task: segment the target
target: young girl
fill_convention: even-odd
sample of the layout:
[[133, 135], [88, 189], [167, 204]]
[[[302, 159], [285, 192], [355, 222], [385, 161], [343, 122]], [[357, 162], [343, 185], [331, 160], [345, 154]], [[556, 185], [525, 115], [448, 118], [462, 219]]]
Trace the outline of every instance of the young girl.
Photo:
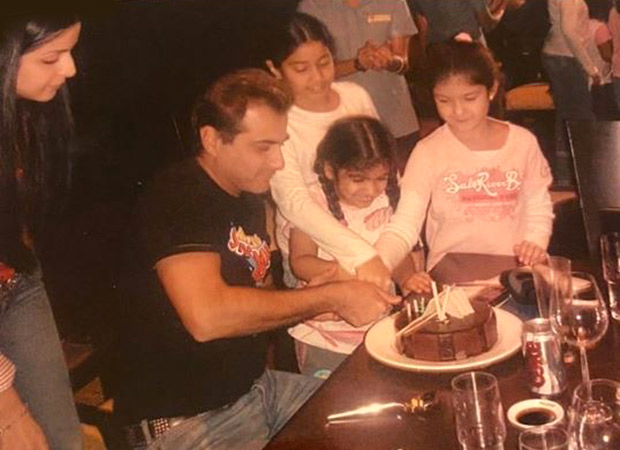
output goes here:
[[498, 88], [498, 69], [489, 52], [478, 43], [451, 42], [437, 45], [428, 56], [433, 95], [440, 116], [446, 123], [418, 144], [409, 161], [401, 185], [401, 199], [396, 212], [376, 246], [388, 258], [398, 258], [411, 248], [426, 217], [426, 239], [429, 249], [427, 268], [429, 272], [447, 253], [476, 253], [515, 256], [521, 264], [532, 264], [544, 258], [551, 232], [553, 213], [548, 189], [551, 179], [549, 168], [534, 136], [524, 128], [488, 117], [488, 110]]
[[288, 267], [288, 241], [283, 235], [282, 230], [287, 220], [306, 233], [327, 252], [336, 258], [343, 269], [341, 273], [355, 274], [360, 279], [371, 281], [388, 290], [391, 281], [389, 272], [371, 245], [324, 210], [311, 196], [308, 187], [317, 181], [317, 175], [313, 170], [317, 146], [332, 123], [341, 118], [360, 114], [378, 117], [369, 96], [363, 88], [351, 82], [334, 82], [334, 62], [332, 56], [332, 40], [326, 28], [320, 21], [306, 14], [296, 13], [278, 38], [278, 47], [267, 64], [271, 72], [290, 86], [294, 96], [294, 104], [288, 115], [288, 139], [282, 149], [286, 167], [274, 176], [271, 183], [273, 197], [278, 207], [276, 235], [283, 256], [286, 285], [293, 286], [297, 284]]
[[[337, 120], [329, 129], [318, 147], [314, 168], [319, 180], [308, 188], [317, 204], [350, 230], [370, 244], [375, 242], [396, 206], [399, 196], [394, 137], [376, 118], [358, 116]], [[367, 327], [355, 328], [340, 320], [311, 320], [291, 328], [289, 332], [296, 340], [297, 354], [301, 372], [306, 375], [327, 376], [362, 340]], [[331, 255], [320, 248], [308, 235], [298, 228], [290, 227], [290, 263], [293, 273], [301, 280], [308, 281], [330, 269], [337, 271], [340, 267]], [[417, 277], [424, 280], [425, 274]]]
[[81, 25], [77, 17], [56, 4], [45, 6], [45, 14], [36, 15], [25, 6], [26, 13], [11, 15], [4, 12], [0, 20], [0, 81], [3, 90], [0, 96], [0, 441], [0, 447], [14, 449], [47, 448], [58, 449], [82, 449], [82, 440], [66, 366], [55, 324], [34, 251], [38, 226], [51, 206], [52, 197], [67, 179], [68, 165], [67, 156], [72, 124], [64, 82], [75, 74], [75, 65], [71, 53], [78, 39]]

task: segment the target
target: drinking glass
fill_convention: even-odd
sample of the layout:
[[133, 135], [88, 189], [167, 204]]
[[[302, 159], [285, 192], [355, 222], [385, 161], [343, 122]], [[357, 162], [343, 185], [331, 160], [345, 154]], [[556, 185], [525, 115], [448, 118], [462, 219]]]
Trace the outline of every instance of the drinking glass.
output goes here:
[[468, 372], [455, 377], [452, 381], [452, 390], [458, 440], [464, 450], [485, 449], [501, 450], [506, 436], [503, 408], [501, 402], [497, 379], [491, 374], [483, 372]]
[[559, 291], [557, 295], [568, 296], [570, 291], [571, 260], [567, 258], [558, 256], [549, 256], [545, 262], [533, 265], [532, 270], [539, 313], [539, 317], [545, 318], [549, 318], [549, 309], [552, 292]]
[[620, 448], [620, 383], [611, 380], [597, 379], [588, 382], [584, 382], [575, 389], [569, 413], [569, 436], [575, 450], [608, 450]]
[[590, 381], [586, 349], [595, 346], [602, 338], [607, 330], [609, 322], [607, 309], [595, 279], [591, 274], [580, 272], [573, 272], [571, 278], [571, 293], [567, 298], [555, 292], [551, 299], [550, 317], [552, 326], [555, 332], [563, 337], [568, 344], [579, 348], [581, 364], [582, 382]]
[[608, 288], [610, 310], [612, 317], [616, 320], [620, 320], [620, 233], [616, 232], [612, 232], [601, 235], [600, 241], [601, 247], [601, 255], [603, 272]]
[[519, 436], [519, 450], [569, 450], [569, 438], [568, 433], [564, 428], [557, 426], [542, 426], [528, 429], [521, 432]]

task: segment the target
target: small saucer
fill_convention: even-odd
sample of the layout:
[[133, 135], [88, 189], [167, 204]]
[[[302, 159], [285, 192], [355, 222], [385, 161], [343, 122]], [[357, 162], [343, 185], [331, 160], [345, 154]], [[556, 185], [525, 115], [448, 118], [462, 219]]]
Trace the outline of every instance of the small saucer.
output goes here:
[[[520, 430], [523, 430], [539, 426], [551, 426], [556, 425], [564, 419], [565, 413], [563, 407], [556, 402], [544, 399], [528, 399], [514, 404], [508, 409], [507, 414], [508, 420], [512, 426]], [[522, 423], [517, 420], [518, 417], [528, 413], [547, 413], [554, 418], [548, 422], [537, 424], [528, 424]]]

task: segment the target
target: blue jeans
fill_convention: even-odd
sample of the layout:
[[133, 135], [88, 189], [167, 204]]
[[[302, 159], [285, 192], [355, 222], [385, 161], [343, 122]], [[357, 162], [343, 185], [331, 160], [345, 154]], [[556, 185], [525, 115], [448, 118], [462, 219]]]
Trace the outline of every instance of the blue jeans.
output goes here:
[[612, 81], [614, 93], [614, 97], [616, 105], [620, 111], [620, 77], [614, 77], [616, 76], [612, 77]]
[[13, 289], [4, 298], [0, 299], [0, 351], [16, 365], [16, 376], [14, 385], [22, 400], [27, 403], [32, 414], [43, 430], [51, 450], [71, 450], [83, 448], [80, 426], [73, 399], [68, 373], [53, 316], [45, 289], [39, 276], [24, 275]]
[[588, 85], [588, 76], [581, 66], [576, 58], [570, 57], [551, 55], [543, 53], [542, 58], [543, 66], [549, 77], [551, 85], [552, 96], [554, 101], [557, 117], [561, 120], [573, 119], [594, 120], [591, 96]]
[[260, 378], [256, 380], [250, 391], [232, 404], [222, 408], [196, 415], [170, 430], [147, 446], [147, 450], [182, 450], [187, 449], [216, 450], [258, 450], [263, 448], [315, 391], [321, 385], [321, 380], [285, 372], [266, 370]]

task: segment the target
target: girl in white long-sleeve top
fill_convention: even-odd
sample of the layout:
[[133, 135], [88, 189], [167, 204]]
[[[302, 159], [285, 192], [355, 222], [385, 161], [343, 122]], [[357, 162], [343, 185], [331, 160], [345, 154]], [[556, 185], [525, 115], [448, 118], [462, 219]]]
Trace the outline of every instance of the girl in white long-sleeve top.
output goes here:
[[286, 166], [275, 174], [271, 182], [272, 194], [278, 208], [276, 220], [276, 234], [278, 245], [282, 251], [286, 284], [293, 287], [296, 283], [288, 267], [288, 243], [282, 232], [285, 223], [289, 221], [306, 233], [324, 250], [333, 256], [348, 273], [360, 279], [372, 282], [388, 290], [390, 283], [390, 273], [378, 256], [373, 246], [340, 223], [317, 203], [310, 194], [308, 186], [317, 181], [317, 176], [313, 169], [317, 146], [332, 123], [341, 118], [354, 115], [378, 116], [367, 92], [360, 86], [351, 82], [334, 82], [334, 63], [331, 50], [333, 46], [332, 39], [327, 29], [318, 19], [303, 13], [296, 13], [278, 38], [279, 49], [275, 50], [266, 64], [275, 76], [284, 80], [291, 88], [294, 98], [294, 105], [289, 112], [287, 130], [289, 138], [281, 148]]

